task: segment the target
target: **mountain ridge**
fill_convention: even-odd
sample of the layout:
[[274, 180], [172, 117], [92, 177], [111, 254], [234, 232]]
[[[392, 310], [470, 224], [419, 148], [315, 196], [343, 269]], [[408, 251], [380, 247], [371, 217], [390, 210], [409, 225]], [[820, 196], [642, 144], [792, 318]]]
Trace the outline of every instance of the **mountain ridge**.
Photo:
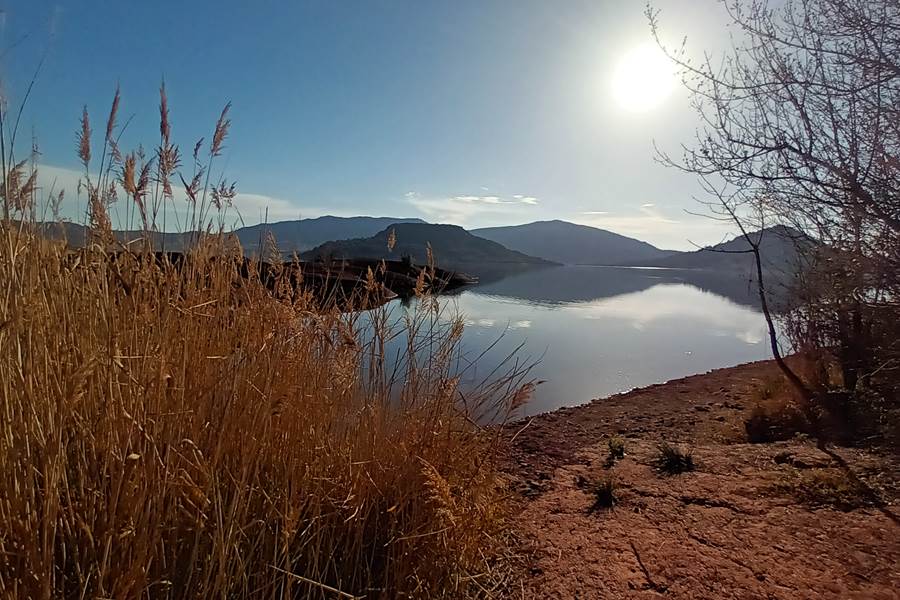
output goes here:
[[[259, 254], [260, 242], [265, 242], [268, 233], [272, 234], [279, 251], [286, 256], [308, 250], [329, 241], [371, 236], [391, 225], [398, 223], [426, 223], [418, 218], [373, 217], [369, 216], [343, 217], [326, 215], [321, 217], [257, 224], [239, 228], [225, 233], [230, 236], [236, 236], [247, 255]], [[71, 245], [80, 246], [86, 244], [88, 228], [84, 225], [68, 221], [37, 223], [39, 229], [53, 239], [67, 239]], [[161, 248], [171, 251], [185, 251], [197, 232], [151, 232], [150, 236], [154, 247]], [[124, 242], [144, 236], [145, 232], [138, 230], [113, 230], [116, 238]]]
[[657, 248], [647, 242], [595, 227], [557, 220], [537, 221], [520, 225], [471, 229], [474, 235], [497, 242], [513, 250], [559, 263], [570, 264], [620, 265], [635, 261], [652, 260], [677, 252]]
[[[692, 251], [675, 254], [652, 261], [635, 261], [627, 266], [659, 267], [681, 269], [697, 269], [738, 272], [742, 273], [755, 271], [755, 262], [748, 243], [741, 233], [727, 240]], [[793, 273], [799, 268], [800, 248], [817, 242], [803, 233], [785, 225], [777, 225], [750, 232], [751, 238], [760, 237], [760, 250], [763, 266], [768, 271], [778, 271], [786, 273]]]
[[[432, 224], [416, 218], [370, 217], [326, 217], [253, 225], [228, 232], [240, 241], [246, 255], [259, 255], [259, 243], [271, 232], [282, 255], [288, 257], [295, 252], [306, 258], [330, 254], [348, 258], [397, 258], [406, 254], [421, 262], [426, 260], [426, 243], [431, 242], [437, 259], [446, 263], [454, 262], [532, 265], [537, 264], [574, 264], [704, 270], [747, 274], [755, 269], [746, 241], [740, 234], [720, 243], [686, 252], [662, 250], [646, 242], [604, 230], [559, 220], [541, 221], [515, 226], [472, 229], [468, 231], [456, 225]], [[766, 271], [795, 272], [799, 261], [798, 247], [816, 242], [797, 230], [781, 225], [764, 229], [761, 249]], [[53, 239], [67, 239], [72, 246], [82, 246], [87, 242], [89, 229], [84, 225], [63, 221], [36, 224], [43, 234]], [[155, 233], [151, 234], [153, 246], [170, 251], [185, 251], [193, 233]], [[145, 232], [116, 230], [114, 234], [123, 243], [142, 237]], [[387, 253], [387, 235], [393, 227], [397, 235], [398, 249]], [[514, 242], [509, 245], [500, 240], [511, 231]], [[324, 240], [310, 248], [311, 242]]]
[[[371, 237], [327, 242], [301, 255], [306, 260], [355, 258], [396, 259], [407, 256], [419, 264], [427, 263], [429, 244], [437, 265], [453, 265], [483, 263], [498, 263], [544, 265], [556, 264], [540, 257], [534, 257], [505, 247], [499, 243], [476, 236], [457, 225], [420, 223], [399, 223], [388, 227]], [[389, 239], [393, 231], [395, 242], [394, 249], [389, 249]]]
[[268, 231], [272, 234], [280, 251], [284, 254], [301, 253], [314, 248], [324, 243], [332, 241], [371, 237], [389, 226], [400, 223], [426, 223], [422, 219], [416, 218], [375, 217], [369, 216], [341, 217], [330, 215], [326, 215], [319, 217], [257, 224], [236, 229], [235, 233], [247, 253], [258, 252], [260, 240], [264, 241]]

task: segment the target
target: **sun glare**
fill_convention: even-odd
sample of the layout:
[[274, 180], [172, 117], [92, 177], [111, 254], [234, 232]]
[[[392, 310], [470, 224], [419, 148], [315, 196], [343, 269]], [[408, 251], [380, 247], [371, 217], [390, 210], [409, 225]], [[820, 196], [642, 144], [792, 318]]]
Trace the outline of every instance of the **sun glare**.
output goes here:
[[612, 92], [615, 100], [619, 107], [629, 112], [642, 113], [658, 107], [670, 96], [675, 86], [675, 71], [670, 61], [658, 47], [652, 44], [645, 44], [633, 48], [621, 57], [615, 67], [612, 79]]

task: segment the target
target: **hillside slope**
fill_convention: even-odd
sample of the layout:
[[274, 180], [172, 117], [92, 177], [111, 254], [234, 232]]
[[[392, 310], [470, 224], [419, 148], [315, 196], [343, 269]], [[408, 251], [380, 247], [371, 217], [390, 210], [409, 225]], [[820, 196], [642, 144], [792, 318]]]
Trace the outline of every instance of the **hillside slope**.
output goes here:
[[[511, 250], [498, 243], [475, 236], [458, 226], [420, 223], [399, 223], [383, 230], [372, 237], [325, 243], [303, 254], [303, 259], [342, 258], [360, 258], [393, 259], [409, 256], [418, 264], [424, 264], [427, 260], [427, 248], [430, 243], [437, 265], [454, 265], [479, 263], [552, 264], [548, 261]], [[388, 238], [393, 229], [396, 239], [396, 244], [392, 251], [388, 247]]]
[[671, 255], [672, 251], [661, 250], [648, 243], [598, 228], [557, 220], [536, 222], [523, 225], [485, 228], [472, 230], [473, 234], [501, 244], [511, 249], [530, 255], [565, 264], [620, 265], [637, 261], [653, 260]]
[[[738, 236], [725, 242], [691, 252], [680, 253], [654, 260], [644, 261], [635, 261], [629, 264], [636, 266], [652, 266], [685, 269], [698, 269], [735, 272], [752, 272], [755, 268], [753, 255], [749, 252], [750, 246], [742, 236]], [[764, 269], [788, 273], [794, 272], [799, 265], [799, 249], [815, 242], [799, 231], [783, 226], [775, 226], [756, 232], [750, 232], [751, 238], [756, 239], [761, 235], [760, 248]]]
[[287, 254], [309, 250], [326, 242], [370, 237], [390, 226], [399, 223], [425, 223], [420, 219], [410, 219], [386, 217], [370, 217], [366, 216], [348, 217], [323, 216], [323, 217], [254, 225], [234, 230], [246, 252], [252, 254], [258, 250], [260, 242], [269, 232], [273, 235], [281, 252]]
[[[323, 216], [322, 217], [253, 225], [236, 229], [229, 234], [236, 236], [247, 255], [258, 254], [260, 242], [265, 240], [269, 233], [273, 236], [280, 252], [286, 255], [311, 249], [325, 242], [369, 237], [396, 223], [414, 223], [425, 224], [423, 220], [368, 216], [348, 217]], [[65, 239], [73, 246], [83, 246], [87, 238], [87, 227], [71, 222], [47, 223], [37, 225], [44, 234], [54, 239]], [[191, 232], [181, 233], [163, 233], [155, 232], [150, 234], [154, 248], [183, 252], [195, 237]], [[133, 240], [146, 234], [140, 231], [124, 231], [118, 230], [113, 232], [120, 241]]]

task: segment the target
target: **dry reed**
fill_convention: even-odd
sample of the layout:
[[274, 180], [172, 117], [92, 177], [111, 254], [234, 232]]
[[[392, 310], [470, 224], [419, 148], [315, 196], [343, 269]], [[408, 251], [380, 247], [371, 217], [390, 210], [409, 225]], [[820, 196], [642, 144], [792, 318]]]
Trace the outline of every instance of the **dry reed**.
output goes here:
[[[241, 257], [219, 236], [205, 236], [180, 266], [153, 259], [145, 247], [124, 251], [107, 237], [94, 237], [89, 247], [75, 251], [37, 236], [34, 229], [7, 220], [0, 229], [0, 594], [7, 598], [217, 598], [456, 597], [487, 595], [495, 588], [504, 531], [502, 493], [494, 468], [495, 437], [474, 424], [475, 412], [502, 413], [517, 393], [520, 371], [466, 395], [464, 408], [452, 366], [461, 330], [458, 321], [444, 319], [428, 297], [402, 319], [392, 318], [386, 307], [366, 314], [340, 311], [289, 285], [267, 288], [241, 271]], [[144, 208], [149, 167], [130, 154], [120, 166], [120, 182], [148, 225], [156, 218]], [[163, 91], [159, 168], [167, 178], [177, 152], [169, 140], [168, 108]], [[78, 148], [89, 173], [90, 125], [85, 110]], [[110, 227], [103, 200], [91, 204], [92, 221]], [[225, 109], [210, 154], [219, 152], [228, 126]], [[400, 361], [389, 361], [385, 347], [398, 342], [405, 350]]]

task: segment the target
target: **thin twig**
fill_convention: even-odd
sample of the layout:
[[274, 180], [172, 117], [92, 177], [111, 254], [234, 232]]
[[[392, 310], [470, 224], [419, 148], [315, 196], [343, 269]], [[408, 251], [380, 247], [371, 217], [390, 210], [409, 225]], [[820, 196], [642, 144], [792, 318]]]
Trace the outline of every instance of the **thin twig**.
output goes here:
[[273, 565], [270, 565], [272, 569], [293, 578], [308, 584], [316, 586], [326, 591], [336, 594], [340, 597], [355, 600], [362, 600], [364, 596], [356, 596], [342, 591], [338, 589], [323, 583], [317, 582], [308, 578], [290, 572]]
[[664, 591], [666, 587], [656, 583], [651, 576], [647, 568], [642, 560], [638, 551], [633, 542], [629, 541], [630, 546], [639, 565], [648, 583], [653, 590], [660, 592]]

